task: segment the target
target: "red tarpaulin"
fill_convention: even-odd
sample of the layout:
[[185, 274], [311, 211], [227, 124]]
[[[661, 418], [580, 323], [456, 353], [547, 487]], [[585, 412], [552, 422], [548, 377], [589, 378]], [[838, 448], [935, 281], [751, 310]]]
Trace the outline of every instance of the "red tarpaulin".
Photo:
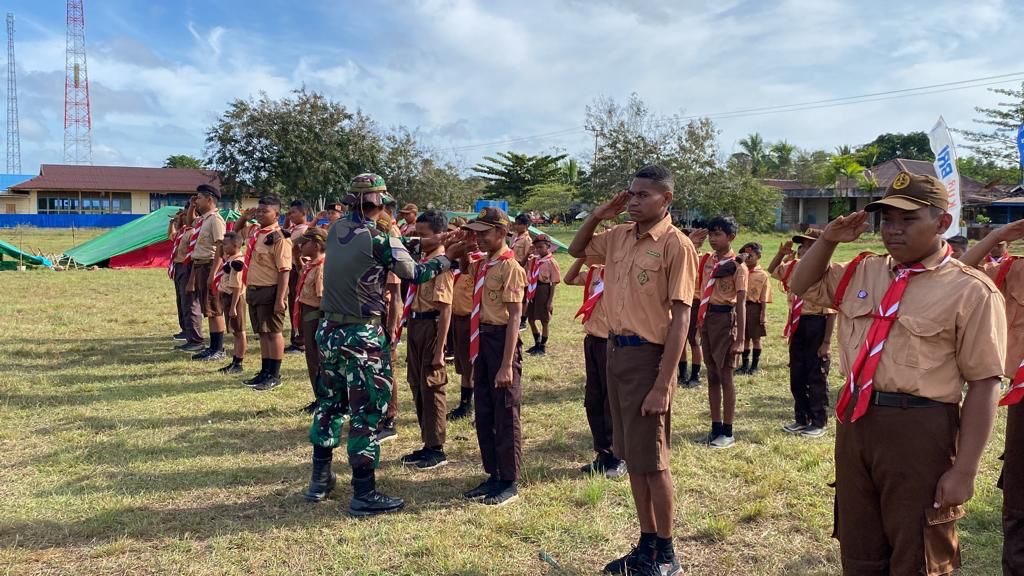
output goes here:
[[170, 240], [164, 240], [121, 255], [111, 257], [108, 265], [112, 268], [167, 268], [170, 262], [172, 244]]

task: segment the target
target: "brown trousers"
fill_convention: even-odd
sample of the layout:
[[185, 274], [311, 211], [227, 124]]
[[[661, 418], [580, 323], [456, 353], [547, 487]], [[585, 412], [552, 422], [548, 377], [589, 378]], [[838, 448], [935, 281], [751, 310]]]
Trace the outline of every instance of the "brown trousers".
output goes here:
[[930, 576], [948, 574], [960, 566], [960, 552], [955, 520], [962, 516], [962, 507], [933, 510], [935, 488], [939, 479], [950, 467], [955, 457], [959, 422], [959, 405], [948, 405], [904, 409], [872, 405], [864, 416], [855, 423], [838, 424], [835, 453], [836, 473], [836, 502], [835, 537], [839, 539], [844, 576], [876, 576], [922, 574]]
[[[290, 325], [296, 303], [298, 285], [298, 281], [301, 274], [301, 267], [293, 267], [289, 274], [288, 296], [287, 307], [289, 321]], [[290, 330], [290, 343], [295, 346], [301, 348], [305, 348], [305, 340], [302, 333], [304, 321], [300, 320], [299, 326], [291, 325]]]
[[462, 375], [468, 374], [469, 378], [470, 388], [472, 388], [473, 382], [473, 365], [470, 361], [470, 355], [469, 346], [471, 322], [470, 316], [465, 316], [453, 315], [451, 324], [453, 345], [451, 350], [455, 358], [454, 364], [457, 374]]
[[437, 319], [422, 319], [410, 318], [406, 329], [407, 355], [407, 379], [412, 392], [417, 418], [421, 431], [421, 438], [425, 447], [442, 447], [446, 439], [446, 420], [447, 406], [446, 397], [447, 371], [443, 364], [439, 369], [434, 369], [432, 363], [436, 343], [439, 336], [437, 332], [438, 324]]
[[1003, 493], [1003, 528], [1004, 536], [1002, 564], [1004, 576], [1024, 576], [1024, 402], [1008, 407], [1003, 472], [1000, 480]]
[[824, 340], [826, 329], [826, 317], [822, 315], [806, 315], [801, 318], [789, 348], [790, 387], [794, 402], [794, 414], [795, 422], [805, 425], [811, 425], [824, 428], [828, 420], [828, 388], [827, 377], [831, 362], [818, 356], [818, 351]]
[[202, 344], [204, 340], [203, 335], [203, 316], [200, 302], [195, 293], [186, 291], [188, 281], [192, 272], [192, 264], [176, 263], [174, 267], [174, 280], [179, 319], [179, 325], [184, 333], [188, 344]]
[[316, 333], [319, 323], [319, 318], [306, 319], [307, 315], [318, 311], [319, 309], [305, 304], [299, 303], [300, 307], [300, 316], [301, 336], [304, 346], [304, 351], [309, 378], [315, 394], [316, 388], [316, 383], [320, 370], [321, 362], [319, 346], [316, 341]]
[[503, 360], [506, 330], [518, 328], [480, 324], [479, 353], [474, 365], [474, 377], [475, 385], [474, 406], [476, 413], [475, 423], [483, 466], [486, 473], [502, 481], [515, 481], [519, 479], [521, 465], [522, 435], [520, 422], [522, 358], [521, 341], [517, 342], [512, 365], [512, 383], [510, 387], [502, 389], [495, 387], [496, 376]]
[[593, 441], [593, 448], [596, 453], [601, 453], [611, 454], [613, 439], [612, 418], [609, 400], [607, 376], [607, 339], [588, 335], [584, 338], [584, 351], [586, 375], [584, 405]]

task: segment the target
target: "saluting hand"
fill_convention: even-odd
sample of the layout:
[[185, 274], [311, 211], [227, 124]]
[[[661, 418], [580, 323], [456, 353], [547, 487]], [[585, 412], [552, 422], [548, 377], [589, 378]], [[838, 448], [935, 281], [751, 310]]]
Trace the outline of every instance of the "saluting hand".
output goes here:
[[1000, 227], [996, 233], [1000, 241], [1011, 242], [1024, 238], [1024, 219]]
[[869, 215], [866, 211], [858, 211], [846, 216], [841, 216], [829, 222], [821, 234], [821, 238], [827, 241], [839, 243], [856, 241], [861, 235], [869, 229], [868, 219]]
[[628, 190], [623, 190], [619, 192], [607, 202], [599, 206], [593, 211], [592, 215], [599, 220], [609, 220], [615, 218], [624, 211], [629, 199], [629, 194]]
[[780, 244], [778, 253], [787, 256], [792, 256], [796, 253], [793, 249], [793, 244], [792, 240], [788, 240]]
[[695, 248], [700, 249], [703, 245], [709, 234], [709, 230], [701, 228], [693, 231], [688, 237]]

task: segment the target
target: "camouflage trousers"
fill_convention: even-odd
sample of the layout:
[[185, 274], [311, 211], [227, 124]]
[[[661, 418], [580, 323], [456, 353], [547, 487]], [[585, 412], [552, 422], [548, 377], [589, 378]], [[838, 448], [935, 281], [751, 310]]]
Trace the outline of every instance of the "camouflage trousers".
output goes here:
[[390, 400], [392, 370], [390, 346], [386, 340], [384, 328], [373, 324], [344, 325], [325, 320], [320, 323], [316, 335], [316, 341], [321, 353], [322, 364], [316, 387], [316, 407], [309, 435], [312, 445], [335, 449], [340, 445], [341, 429], [346, 419], [351, 418], [347, 448], [349, 462], [353, 469], [377, 468], [380, 458], [380, 447], [376, 436]]

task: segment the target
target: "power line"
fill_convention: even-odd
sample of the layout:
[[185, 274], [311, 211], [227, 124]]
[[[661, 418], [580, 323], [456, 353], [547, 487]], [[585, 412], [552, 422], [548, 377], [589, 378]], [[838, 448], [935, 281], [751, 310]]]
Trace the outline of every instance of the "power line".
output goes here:
[[[705, 114], [699, 114], [668, 118], [654, 123], [658, 124], [682, 120], [689, 120], [703, 118], [731, 119], [789, 112], [812, 110], [897, 99], [977, 88], [1024, 80], [1024, 71], [1014, 73], [1004, 74], [930, 85], [850, 96], [829, 99]], [[450, 151], [458, 152], [541, 139], [563, 136], [586, 132], [585, 126], [577, 126], [561, 130], [495, 141], [444, 148]]]

